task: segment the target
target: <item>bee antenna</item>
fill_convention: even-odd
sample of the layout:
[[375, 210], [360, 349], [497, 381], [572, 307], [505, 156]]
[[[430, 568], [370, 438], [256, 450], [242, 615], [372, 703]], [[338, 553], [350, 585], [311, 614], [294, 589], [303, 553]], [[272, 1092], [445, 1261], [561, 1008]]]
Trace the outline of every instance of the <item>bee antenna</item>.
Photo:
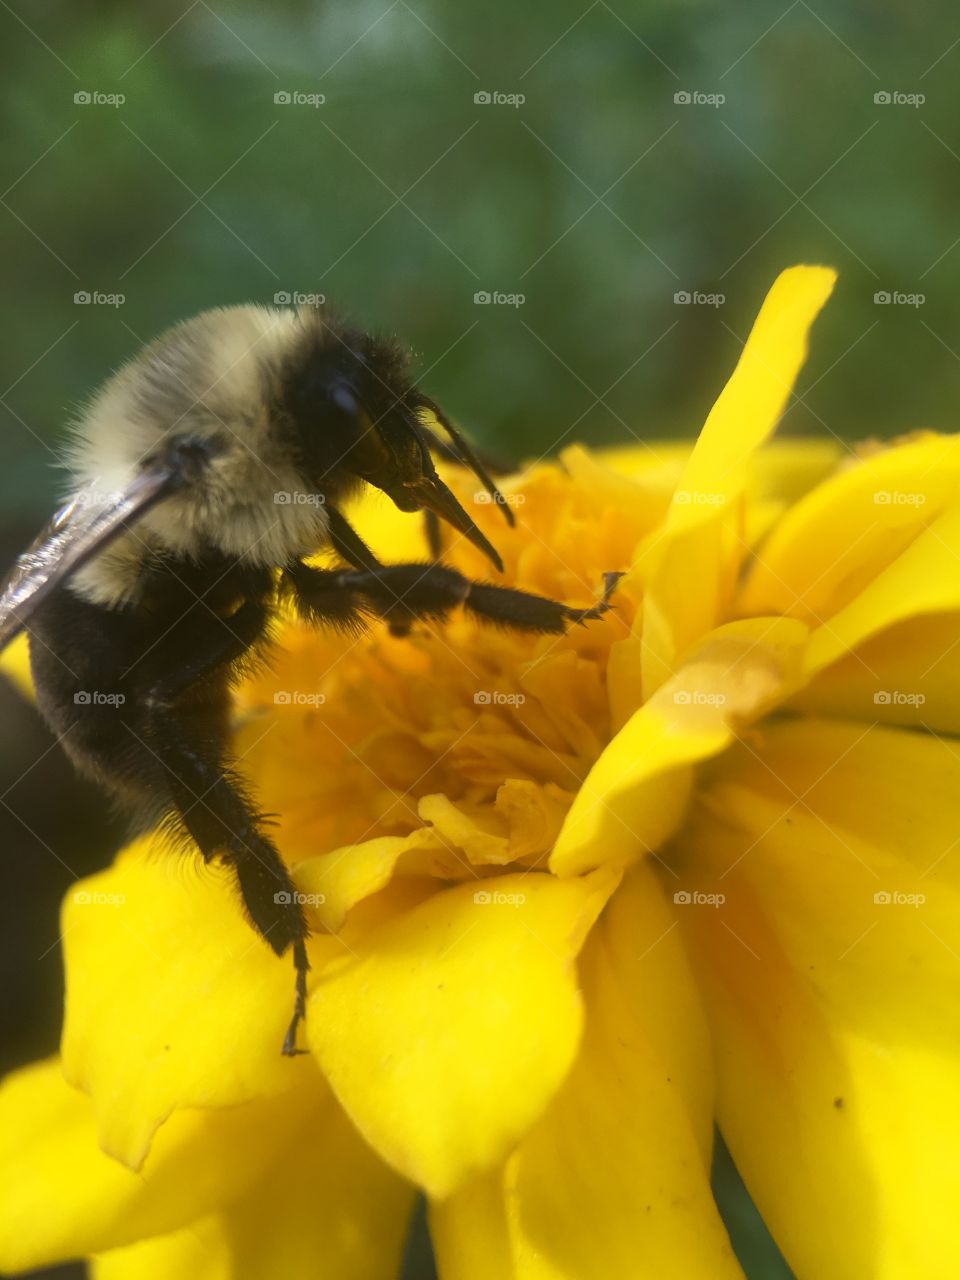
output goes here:
[[502, 512], [509, 526], [515, 526], [515, 517], [513, 511], [507, 504], [502, 494], [469, 443], [433, 400], [418, 390], [412, 398], [414, 407], [427, 409], [448, 435], [454, 452], [462, 463], [472, 471], [487, 492]]

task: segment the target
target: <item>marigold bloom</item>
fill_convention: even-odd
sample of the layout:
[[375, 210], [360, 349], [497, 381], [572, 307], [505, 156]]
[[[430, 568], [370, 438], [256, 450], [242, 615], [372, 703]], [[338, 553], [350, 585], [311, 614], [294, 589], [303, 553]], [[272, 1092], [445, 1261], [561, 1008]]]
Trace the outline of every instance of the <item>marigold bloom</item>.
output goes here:
[[[507, 581], [573, 603], [590, 603], [604, 571], [627, 568], [610, 616], [561, 638], [519, 636], [458, 617], [398, 640], [378, 627], [356, 640], [285, 622], [273, 665], [238, 691], [236, 749], [313, 919], [307, 1056], [290, 1062], [277, 1052], [289, 1014], [290, 974], [244, 923], [226, 873], [160, 856], [157, 840], [142, 840], [66, 898], [66, 1015], [61, 1058], [14, 1073], [0, 1092], [0, 1268], [14, 1271], [73, 1256], [93, 1256], [97, 1280], [168, 1276], [364, 1280], [396, 1276], [415, 1187], [425, 1190], [442, 1280], [605, 1280], [626, 1277], [739, 1277], [708, 1179], [715, 1119], [767, 1224], [800, 1279], [945, 1275], [959, 1187], [960, 759], [950, 737], [960, 726], [960, 447], [932, 433], [851, 454], [831, 442], [768, 442], [805, 356], [808, 329], [834, 284], [829, 269], [798, 266], [779, 277], [695, 446], [638, 447], [595, 456], [575, 447], [503, 485], [520, 518], [513, 534], [480, 502], [476, 518], [504, 555]], [[362, 531], [385, 560], [426, 555], [418, 522], [370, 502], [354, 513]], [[484, 574], [479, 555], [461, 540], [447, 558], [471, 575]], [[451, 475], [465, 501], [474, 487]]]

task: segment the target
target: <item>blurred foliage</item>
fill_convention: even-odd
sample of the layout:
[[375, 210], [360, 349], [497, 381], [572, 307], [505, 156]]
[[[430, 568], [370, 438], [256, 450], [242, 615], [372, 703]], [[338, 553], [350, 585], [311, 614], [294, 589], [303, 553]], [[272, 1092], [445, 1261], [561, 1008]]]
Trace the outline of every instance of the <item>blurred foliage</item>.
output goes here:
[[[55, 483], [46, 465], [66, 414], [142, 341], [200, 308], [297, 291], [323, 294], [368, 326], [398, 332], [416, 349], [428, 388], [481, 438], [520, 457], [552, 450], [559, 440], [624, 441], [635, 435], [694, 434], [731, 365], [765, 288], [780, 268], [801, 259], [833, 262], [843, 272], [837, 299], [817, 329], [814, 355], [787, 426], [854, 437], [954, 422], [950, 404], [960, 386], [958, 321], [960, 160], [958, 15], [942, 0], [912, 9], [900, 3], [737, 4], [563, 0], [559, 3], [445, 5], [435, 0], [337, 0], [327, 3], [108, 6], [36, 0], [23, 25], [5, 13], [3, 235], [6, 418], [0, 440], [6, 506], [38, 510]], [[923, 307], [874, 305], [876, 290], [926, 294]], [[725, 294], [723, 307], [675, 305], [678, 290]], [[75, 291], [125, 294], [123, 306], [74, 306]], [[475, 291], [525, 294], [523, 306], [473, 304]], [[878, 91], [925, 94], [921, 107], [873, 102]], [[74, 104], [75, 92], [126, 95], [122, 106]], [[474, 103], [478, 91], [526, 95], [521, 106]], [[721, 107], [674, 103], [680, 92], [726, 95]], [[326, 95], [321, 107], [273, 102], [282, 92]]]
[[[47, 512], [58, 482], [52, 464], [65, 420], [115, 366], [162, 328], [204, 307], [318, 292], [365, 325], [399, 333], [415, 348], [426, 388], [487, 445], [515, 458], [551, 452], [574, 437], [601, 444], [670, 434], [692, 437], [730, 369], [764, 291], [780, 269], [797, 261], [828, 261], [842, 270], [837, 296], [816, 328], [813, 351], [784, 429], [854, 438], [931, 426], [952, 429], [960, 383], [960, 78], [960, 15], [946, 0], [708, 4], [700, 0], [562, 0], [449, 5], [437, 0], [332, 0], [321, 2], [92, 4], [87, 0], [14, 0], [2, 7], [4, 146], [0, 185], [3, 353], [0, 441], [0, 544], [10, 556]], [[113, 837], [91, 792], [68, 781], [65, 764], [12, 703], [4, 706], [3, 773], [17, 806], [4, 804], [5, 848], [23, 888], [6, 897], [2, 958], [11, 1024], [32, 1028], [6, 1045], [11, 1060], [54, 1047], [60, 980], [56, 959], [56, 900], [74, 874], [105, 860]], [[730, 1228], [753, 1278], [784, 1274], [722, 1152], [716, 1182]], [[678, 291], [725, 295], [723, 306], [677, 305]], [[925, 295], [921, 306], [875, 304], [878, 291]], [[522, 306], [475, 304], [480, 291], [525, 295]], [[123, 305], [75, 304], [75, 293], [124, 294]], [[275, 102], [275, 94], [325, 94], [323, 106]], [[521, 105], [475, 102], [476, 93], [525, 96]], [[922, 105], [874, 101], [882, 94], [924, 95]], [[75, 101], [76, 94], [125, 96], [122, 105]], [[681, 94], [725, 96], [719, 105], [674, 100]]]

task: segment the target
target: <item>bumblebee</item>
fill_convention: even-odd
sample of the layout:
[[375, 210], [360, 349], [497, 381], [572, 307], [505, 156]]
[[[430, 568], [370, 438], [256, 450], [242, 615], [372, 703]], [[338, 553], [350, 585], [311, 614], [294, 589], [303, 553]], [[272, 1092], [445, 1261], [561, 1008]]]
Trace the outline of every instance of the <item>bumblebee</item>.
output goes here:
[[[532, 632], [557, 632], [603, 615], [619, 574], [607, 574], [599, 601], [579, 608], [519, 590], [470, 579], [440, 562], [381, 564], [343, 515], [345, 504], [366, 484], [383, 491], [401, 511], [427, 513], [436, 552], [441, 521], [472, 543], [501, 571], [500, 556], [438, 474], [434, 456], [469, 467], [511, 524], [514, 520], [484, 463], [436, 403], [413, 383], [409, 353], [399, 344], [334, 320], [318, 308], [276, 309], [246, 305], [204, 312], [161, 335], [109, 378], [75, 422], [67, 449], [70, 497], [14, 567], [0, 594], [0, 648], [26, 628], [39, 709], [78, 769], [103, 785], [143, 831], [163, 823], [196, 847], [205, 860], [221, 859], [232, 868], [249, 922], [278, 956], [291, 950], [295, 971], [294, 1010], [281, 1051], [293, 1055], [306, 1001], [308, 923], [287, 869], [229, 755], [231, 688], [248, 663], [270, 646], [270, 623], [284, 597], [312, 624], [350, 631], [379, 618], [400, 634], [418, 619], [442, 619], [457, 606], [483, 621]], [[326, 547], [340, 564], [322, 569], [307, 562]]]

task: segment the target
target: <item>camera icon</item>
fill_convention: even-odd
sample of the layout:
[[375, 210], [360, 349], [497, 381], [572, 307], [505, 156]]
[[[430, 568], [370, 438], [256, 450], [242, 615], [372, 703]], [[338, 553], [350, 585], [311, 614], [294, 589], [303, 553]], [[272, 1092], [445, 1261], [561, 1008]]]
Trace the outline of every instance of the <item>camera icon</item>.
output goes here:
[[873, 700], [876, 705], [890, 705], [892, 700], [890, 691], [881, 690], [876, 692], [875, 692]]
[[490, 892], [485, 890], [477, 890], [472, 897], [475, 904], [484, 905], [490, 904], [492, 900], [492, 896]]
[[674, 304], [679, 305], [689, 305], [692, 300], [691, 294], [687, 291], [678, 291], [674, 293], [673, 298]]
[[479, 291], [474, 294], [473, 299], [475, 305], [489, 305], [492, 300], [491, 294], [487, 291]]
[[91, 704], [92, 698], [90, 692], [81, 690], [75, 693], [73, 700], [75, 705], [85, 706]]
[[291, 294], [286, 291], [279, 291], [274, 294], [273, 300], [275, 305], [287, 305], [291, 303]]
[[481, 691], [474, 693], [474, 703], [477, 705], [489, 705], [492, 700], [491, 693], [488, 691]]
[[690, 892], [685, 890], [675, 891], [673, 898], [673, 902], [678, 905], [688, 905], [691, 903], [692, 899]]
[[91, 294], [86, 291], [79, 291], [74, 294], [73, 299], [75, 305], [89, 305], [92, 300]]
[[677, 705], [691, 705], [691, 695], [689, 691], [683, 690], [679, 690], [674, 693], [674, 703]]
[[490, 494], [484, 490], [476, 492], [473, 496], [473, 501], [478, 504], [484, 505], [492, 503], [492, 499]]
[[79, 105], [90, 105], [92, 98], [90, 91], [76, 91], [73, 96], [73, 103]]
[[291, 93], [288, 91], [278, 91], [274, 93], [273, 98], [274, 104], [281, 105], [289, 105], [292, 100]]
[[279, 905], [288, 905], [292, 903], [293, 899], [291, 893], [287, 891], [280, 891], [274, 894], [274, 902]]
[[488, 91], [478, 91], [473, 96], [474, 105], [486, 105], [490, 104], [492, 100], [491, 93]]
[[891, 493], [888, 491], [876, 491], [873, 496], [875, 505], [891, 505]]
[[292, 701], [292, 694], [288, 691], [281, 690], [274, 693], [274, 698], [273, 700], [275, 705], [291, 705]]
[[878, 105], [889, 105], [892, 100], [891, 93], [888, 91], [879, 91], [874, 93], [873, 98], [874, 103]]
[[91, 901], [91, 896], [89, 892], [85, 890], [79, 890], [73, 894], [73, 903], [80, 905], [88, 905]]
[[691, 103], [692, 99], [690, 91], [678, 91], [674, 93], [673, 98], [674, 103], [678, 105], [687, 105]]
[[887, 305], [891, 304], [892, 298], [890, 291], [879, 291], [874, 293], [873, 300], [875, 305]]
[[874, 905], [889, 905], [892, 900], [891, 893], [887, 891], [879, 891], [873, 894]]
[[274, 493], [274, 503], [277, 505], [291, 505], [291, 493], [287, 491], [278, 491]]

